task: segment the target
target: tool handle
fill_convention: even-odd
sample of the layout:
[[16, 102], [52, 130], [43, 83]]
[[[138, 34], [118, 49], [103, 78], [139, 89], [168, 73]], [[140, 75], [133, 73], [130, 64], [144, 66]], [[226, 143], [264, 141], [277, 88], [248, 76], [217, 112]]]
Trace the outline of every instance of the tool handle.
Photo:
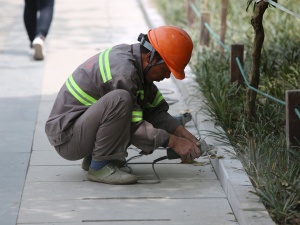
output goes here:
[[167, 148], [167, 155], [168, 159], [176, 159], [181, 158], [180, 155], [179, 155], [171, 148]]

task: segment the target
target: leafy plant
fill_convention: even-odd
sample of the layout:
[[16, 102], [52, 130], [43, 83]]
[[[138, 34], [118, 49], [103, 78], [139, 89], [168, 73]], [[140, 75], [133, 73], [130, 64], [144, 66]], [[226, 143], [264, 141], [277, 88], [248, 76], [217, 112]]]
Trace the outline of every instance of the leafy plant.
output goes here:
[[[261, 95], [257, 95], [257, 121], [247, 120], [246, 113], [245, 87], [229, 83], [229, 53], [220, 53], [216, 42], [212, 41], [209, 49], [203, 49], [198, 45], [199, 35], [196, 25], [192, 27], [185, 27], [191, 35], [195, 44], [195, 50], [190, 64], [196, 76], [196, 80], [199, 85], [199, 89], [205, 96], [207, 104], [206, 112], [210, 114], [223, 129], [236, 151], [257, 191], [255, 192], [265, 204], [271, 215], [278, 224], [289, 224], [293, 225], [300, 224], [300, 148], [287, 149], [285, 133], [285, 106], [278, 103]], [[281, 100], [285, 100], [285, 90], [298, 89], [300, 82], [300, 42], [296, 28], [299, 21], [272, 7], [268, 9], [264, 21], [266, 41], [262, 52], [260, 72], [261, 73], [259, 89]], [[244, 60], [244, 69], [246, 74], [250, 72], [252, 45], [254, 35], [250, 23], [251, 14], [245, 11], [245, 1], [230, 2], [228, 13], [226, 43], [243, 43], [245, 51]], [[171, 2], [166, 0], [156, 0], [157, 6], [163, 2], [165, 10], [160, 11], [171, 24], [185, 26], [184, 18], [183, 1], [176, 0]], [[208, 5], [202, 8], [203, 1], [196, 0], [195, 4], [199, 9], [207, 7], [211, 10], [211, 27], [217, 33], [220, 26], [220, 6], [218, 1], [207, 1]], [[287, 7], [291, 9], [297, 9], [298, 1], [294, 0], [285, 1]], [[224, 138], [223, 134], [214, 133], [213, 136], [220, 139]], [[175, 16], [172, 7], [178, 7], [175, 12], [180, 16]], [[254, 1], [246, 1], [251, 5]]]

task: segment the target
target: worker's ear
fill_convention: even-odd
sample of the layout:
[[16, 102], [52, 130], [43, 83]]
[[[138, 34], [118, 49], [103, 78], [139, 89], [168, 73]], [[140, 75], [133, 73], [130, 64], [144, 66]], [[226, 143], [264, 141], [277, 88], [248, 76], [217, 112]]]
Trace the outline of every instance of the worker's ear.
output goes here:
[[151, 63], [153, 65], [157, 63], [158, 61], [157, 57], [155, 54], [151, 62], [150, 63], [151, 54], [153, 53], [149, 52], [146, 54], [146, 62], [150, 64]]
[[151, 54], [151, 52], [146, 53], [142, 54], [142, 63], [143, 71], [148, 65], [150, 60]]
[[150, 62], [151, 52], [148, 52], [146, 55], [146, 60], [149, 64]]

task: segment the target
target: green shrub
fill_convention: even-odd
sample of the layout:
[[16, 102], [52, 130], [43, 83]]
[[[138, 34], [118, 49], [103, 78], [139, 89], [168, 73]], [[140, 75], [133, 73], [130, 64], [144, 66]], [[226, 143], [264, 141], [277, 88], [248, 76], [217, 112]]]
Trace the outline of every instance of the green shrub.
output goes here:
[[[168, 24], [183, 26], [190, 34], [195, 44], [195, 48], [190, 65], [194, 72], [201, 91], [206, 98], [207, 111], [224, 130], [235, 149], [256, 189], [256, 193], [265, 204], [274, 220], [281, 224], [299, 224], [300, 218], [300, 148], [287, 149], [285, 131], [285, 106], [266, 97], [258, 94], [257, 99], [257, 121], [249, 121], [245, 115], [246, 95], [245, 87], [229, 82], [230, 72], [229, 64], [230, 52], [219, 52], [219, 44], [211, 39], [210, 48], [199, 48], [199, 17], [193, 26], [186, 28], [186, 21], [187, 17], [183, 5], [183, 1], [177, 0], [173, 1], [161, 0], [155, 0], [157, 5]], [[285, 91], [300, 88], [300, 41], [297, 27], [299, 22], [296, 18], [273, 7], [266, 10], [264, 17], [265, 39], [261, 61], [261, 76], [259, 89], [264, 92], [283, 101], [285, 100]], [[244, 71], [248, 75], [251, 65], [251, 57], [253, 45], [254, 32], [250, 22], [252, 11], [246, 12], [246, 0], [230, 2], [228, 10], [226, 44], [243, 43], [245, 51], [244, 60]], [[218, 35], [220, 24], [220, 6], [219, 1], [204, 1], [196, 0], [196, 7], [204, 11], [208, 9], [211, 13], [211, 27]], [[287, 8], [294, 10], [299, 8], [296, 0], [283, 1]]]

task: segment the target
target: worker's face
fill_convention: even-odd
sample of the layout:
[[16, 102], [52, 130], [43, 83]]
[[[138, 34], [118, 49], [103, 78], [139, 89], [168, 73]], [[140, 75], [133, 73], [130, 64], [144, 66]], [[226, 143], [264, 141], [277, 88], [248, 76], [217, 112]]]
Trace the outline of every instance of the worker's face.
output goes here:
[[171, 71], [169, 69], [166, 64], [167, 63], [163, 63], [156, 65], [155, 65], [157, 61], [155, 60], [154, 59], [152, 63], [153, 65], [146, 75], [146, 78], [147, 82], [151, 82], [156, 81], [158, 82], [164, 80], [166, 77], [166, 79], [170, 78]]

